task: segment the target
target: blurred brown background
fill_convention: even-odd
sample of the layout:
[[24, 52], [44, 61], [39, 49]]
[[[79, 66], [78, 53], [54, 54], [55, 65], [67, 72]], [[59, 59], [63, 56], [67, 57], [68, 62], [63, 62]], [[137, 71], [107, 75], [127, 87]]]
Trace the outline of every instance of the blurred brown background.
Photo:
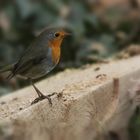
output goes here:
[[[62, 56], [61, 61], [59, 65], [52, 74], [63, 70], [67, 68], [75, 68], [92, 63], [106, 62], [108, 59], [118, 59], [127, 58], [136, 55], [140, 54], [140, 0], [83, 0], [39, 0], [41, 1], [33, 0], [0, 0], [0, 67], [15, 62], [36, 36], [45, 28], [49, 26], [63, 26], [67, 28], [72, 34], [72, 36], [66, 39], [63, 44], [62, 49]], [[7, 82], [5, 78], [6, 78], [7, 73], [0, 75], [0, 95], [2, 95], [20, 88], [29, 84], [25, 81], [21, 80], [17, 78]], [[140, 140], [140, 115], [138, 110], [136, 116], [135, 114], [133, 120], [130, 124], [130, 137], [132, 137], [132, 140]]]

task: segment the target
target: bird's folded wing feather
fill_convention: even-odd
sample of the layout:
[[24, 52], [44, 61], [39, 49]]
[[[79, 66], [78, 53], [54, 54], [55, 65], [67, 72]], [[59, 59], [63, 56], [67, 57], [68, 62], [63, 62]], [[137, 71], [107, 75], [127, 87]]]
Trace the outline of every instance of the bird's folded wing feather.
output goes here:
[[38, 40], [37, 42], [35, 42], [30, 46], [27, 49], [16, 64], [14, 68], [13, 73], [16, 74], [20, 72], [20, 71], [24, 71], [31, 68], [32, 66], [37, 64], [41, 62], [42, 60], [46, 58], [46, 56], [49, 51], [49, 47], [45, 46], [42, 46], [45, 44], [38, 44]]

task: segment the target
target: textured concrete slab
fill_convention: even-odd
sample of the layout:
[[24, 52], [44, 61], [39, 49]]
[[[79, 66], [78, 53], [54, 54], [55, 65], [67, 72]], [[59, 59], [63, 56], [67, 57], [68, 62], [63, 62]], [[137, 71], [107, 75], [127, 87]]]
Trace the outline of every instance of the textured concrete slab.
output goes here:
[[120, 99], [122, 99], [126, 92], [132, 85], [131, 80], [140, 78], [140, 57], [135, 57], [130, 59], [112, 62], [107, 64], [93, 65], [86, 67], [82, 69], [75, 70], [73, 69], [62, 72], [52, 77], [39, 82], [35, 85], [44, 93], [48, 94], [54, 92], [60, 93], [52, 97], [53, 107], [50, 106], [47, 100], [44, 100], [34, 105], [30, 105], [33, 100], [36, 96], [36, 94], [32, 87], [28, 87], [15, 92], [9, 95], [1, 97], [0, 100], [1, 107], [0, 108], [0, 140], [6, 140], [7, 138], [17, 140], [56, 140], [86, 140], [93, 140], [96, 135], [101, 130], [105, 124], [113, 115], [119, 103]]

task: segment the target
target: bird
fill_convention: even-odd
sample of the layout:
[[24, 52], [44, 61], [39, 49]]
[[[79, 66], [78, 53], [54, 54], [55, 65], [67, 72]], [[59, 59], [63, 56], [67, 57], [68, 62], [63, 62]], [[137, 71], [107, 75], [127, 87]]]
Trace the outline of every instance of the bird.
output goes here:
[[18, 61], [13, 64], [3, 67], [0, 71], [0, 73], [8, 71], [10, 71], [10, 73], [7, 77], [8, 81], [9, 80], [18, 75], [25, 79], [30, 81], [31, 84], [35, 90], [38, 95], [38, 97], [33, 101], [32, 101], [31, 105], [36, 103], [44, 99], [48, 99], [48, 100], [51, 106], [52, 104], [52, 102], [50, 96], [52, 95], [44, 95], [35, 85], [34, 80], [35, 80], [46, 75], [52, 71], [56, 66], [58, 63], [60, 59], [61, 53], [61, 46], [63, 39], [67, 36], [71, 34], [67, 32], [62, 28], [58, 28], [54, 27], [56, 28], [48, 28], [46, 29], [37, 36], [33, 42], [27, 48], [19, 58]]

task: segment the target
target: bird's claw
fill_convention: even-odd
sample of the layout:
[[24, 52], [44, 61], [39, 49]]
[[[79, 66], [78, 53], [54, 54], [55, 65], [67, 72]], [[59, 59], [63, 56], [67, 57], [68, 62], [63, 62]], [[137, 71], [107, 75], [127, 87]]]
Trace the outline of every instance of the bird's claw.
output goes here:
[[45, 99], [48, 99], [50, 105], [52, 106], [52, 102], [50, 97], [52, 96], [48, 95], [44, 96], [46, 95], [44, 95], [42, 95], [40, 96], [33, 101], [32, 101], [31, 105], [35, 104], [36, 103]]

